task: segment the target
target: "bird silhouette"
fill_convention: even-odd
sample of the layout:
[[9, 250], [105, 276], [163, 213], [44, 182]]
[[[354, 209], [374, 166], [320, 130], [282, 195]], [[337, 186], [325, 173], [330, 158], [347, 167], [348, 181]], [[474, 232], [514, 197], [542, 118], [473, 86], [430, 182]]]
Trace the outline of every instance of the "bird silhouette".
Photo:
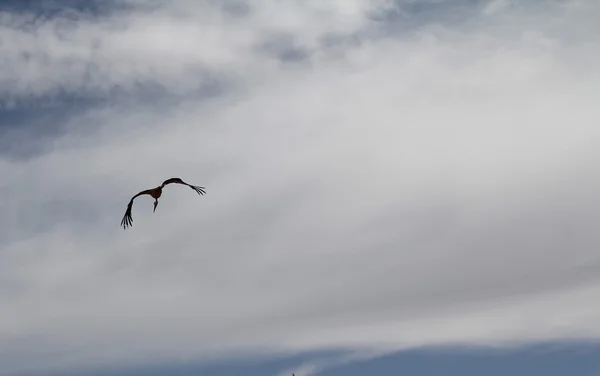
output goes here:
[[165, 186], [172, 183], [185, 185], [191, 188], [195, 191], [200, 195], [206, 194], [204, 187], [196, 186], [186, 183], [182, 179], [178, 178], [169, 178], [163, 182], [160, 186], [150, 189], [142, 191], [133, 196], [127, 206], [126, 211], [121, 222], [121, 226], [125, 229], [129, 226], [131, 226], [133, 221], [132, 214], [132, 210], [133, 202], [135, 198], [143, 195], [148, 195], [155, 199], [154, 204], [153, 213], [154, 213], [158, 204], [158, 199], [161, 197], [163, 189]]

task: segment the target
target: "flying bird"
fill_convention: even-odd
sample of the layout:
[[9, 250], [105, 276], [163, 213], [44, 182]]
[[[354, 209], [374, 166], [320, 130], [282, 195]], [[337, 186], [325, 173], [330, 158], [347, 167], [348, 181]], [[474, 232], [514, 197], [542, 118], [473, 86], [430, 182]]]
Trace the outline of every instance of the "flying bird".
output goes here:
[[200, 195], [206, 194], [204, 187], [197, 186], [191, 185], [185, 182], [179, 178], [171, 178], [164, 181], [160, 186], [150, 189], [142, 191], [133, 196], [127, 206], [127, 208], [122, 220], [121, 225], [125, 230], [129, 226], [131, 226], [133, 221], [132, 216], [132, 207], [134, 199], [139, 196], [144, 195], [148, 195], [155, 199], [153, 211], [154, 213], [158, 204], [158, 199], [161, 197], [163, 188], [167, 185], [172, 183], [185, 185], [191, 188], [195, 191]]

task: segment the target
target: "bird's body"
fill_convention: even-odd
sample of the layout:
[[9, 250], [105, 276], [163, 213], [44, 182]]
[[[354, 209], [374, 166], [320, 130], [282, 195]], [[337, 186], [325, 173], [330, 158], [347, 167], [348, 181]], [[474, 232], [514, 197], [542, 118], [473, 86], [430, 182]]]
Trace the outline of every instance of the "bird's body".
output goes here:
[[154, 204], [153, 212], [155, 211], [158, 204], [158, 200], [162, 195], [163, 188], [167, 185], [172, 183], [185, 185], [191, 188], [196, 191], [200, 195], [206, 194], [205, 188], [188, 184], [179, 178], [171, 178], [164, 181], [161, 185], [154, 188], [142, 191], [133, 196], [128, 204], [125, 214], [122, 220], [121, 224], [126, 230], [127, 226], [132, 226], [132, 207], [134, 199], [142, 195], [148, 195], [155, 199]]
[[148, 190], [148, 194], [153, 198], [156, 200], [162, 196], [162, 186], [159, 186]]

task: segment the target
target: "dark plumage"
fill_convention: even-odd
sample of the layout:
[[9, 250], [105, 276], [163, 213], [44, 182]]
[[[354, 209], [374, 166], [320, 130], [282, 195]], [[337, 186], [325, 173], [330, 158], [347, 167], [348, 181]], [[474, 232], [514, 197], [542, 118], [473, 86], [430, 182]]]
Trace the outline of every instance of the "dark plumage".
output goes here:
[[129, 226], [131, 226], [133, 221], [132, 216], [132, 207], [134, 199], [139, 196], [144, 195], [148, 195], [155, 199], [153, 212], [155, 211], [158, 204], [158, 199], [161, 197], [163, 188], [167, 185], [172, 183], [185, 185], [191, 188], [195, 191], [200, 195], [206, 194], [204, 187], [197, 186], [191, 185], [185, 182], [179, 178], [171, 178], [164, 181], [160, 186], [150, 189], [142, 191], [133, 196], [127, 206], [127, 208], [122, 220], [121, 225], [125, 229]]

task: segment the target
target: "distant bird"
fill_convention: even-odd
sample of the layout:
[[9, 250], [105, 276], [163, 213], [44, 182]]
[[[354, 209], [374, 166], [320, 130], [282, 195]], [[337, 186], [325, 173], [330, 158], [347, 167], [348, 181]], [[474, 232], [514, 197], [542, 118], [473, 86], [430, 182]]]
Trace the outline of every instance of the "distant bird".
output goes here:
[[134, 199], [139, 196], [144, 195], [149, 195], [155, 199], [153, 211], [154, 213], [158, 204], [158, 199], [161, 197], [163, 188], [167, 185], [173, 183], [185, 185], [191, 188], [195, 191], [200, 195], [206, 194], [204, 187], [197, 186], [191, 185], [185, 182], [179, 178], [171, 178], [164, 181], [160, 186], [150, 189], [142, 191], [133, 196], [127, 206], [127, 208], [122, 220], [121, 225], [125, 230], [129, 226], [131, 226], [133, 221], [132, 216], [132, 207]]

